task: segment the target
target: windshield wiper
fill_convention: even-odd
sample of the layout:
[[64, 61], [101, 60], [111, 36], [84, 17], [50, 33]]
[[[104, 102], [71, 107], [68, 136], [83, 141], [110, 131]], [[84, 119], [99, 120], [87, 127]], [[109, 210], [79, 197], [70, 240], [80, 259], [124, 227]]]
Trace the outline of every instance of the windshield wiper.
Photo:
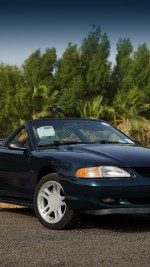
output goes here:
[[98, 142], [101, 144], [126, 144], [126, 142], [122, 141], [116, 141], [106, 140], [102, 140]]
[[74, 144], [80, 144], [83, 142], [75, 141], [67, 141], [59, 140], [55, 140], [55, 141], [48, 143], [42, 143], [37, 145], [37, 147], [41, 147], [54, 146], [66, 145], [69, 144], [67, 145]]
[[126, 144], [126, 142], [117, 141], [103, 140], [98, 141], [94, 142], [86, 142], [80, 141], [82, 142], [78, 141], [69, 141], [59, 140], [55, 140], [55, 141], [48, 143], [41, 143], [36, 146], [39, 147], [46, 147], [51, 146], [53, 147], [62, 145], [66, 145], [81, 144], [98, 144], [96, 143], [103, 144]]

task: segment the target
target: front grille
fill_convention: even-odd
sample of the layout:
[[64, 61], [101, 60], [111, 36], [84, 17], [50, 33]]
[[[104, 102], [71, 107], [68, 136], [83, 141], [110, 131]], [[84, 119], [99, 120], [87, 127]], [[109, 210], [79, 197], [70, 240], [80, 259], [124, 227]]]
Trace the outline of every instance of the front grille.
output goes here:
[[135, 167], [137, 168], [133, 168], [133, 170], [142, 176], [147, 177], [149, 177], [150, 179], [150, 167], [142, 167], [144, 168], [140, 167]]

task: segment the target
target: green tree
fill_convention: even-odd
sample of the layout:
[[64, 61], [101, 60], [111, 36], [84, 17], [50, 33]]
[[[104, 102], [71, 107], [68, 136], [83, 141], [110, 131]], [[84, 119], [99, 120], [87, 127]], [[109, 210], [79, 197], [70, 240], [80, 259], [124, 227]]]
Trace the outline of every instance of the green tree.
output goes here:
[[[141, 90], [144, 94], [148, 103], [150, 103], [150, 49], [148, 49], [146, 44], [141, 44], [143, 45], [139, 45], [137, 51], [134, 53], [133, 58], [132, 70], [131, 71], [132, 83], [139, 89], [139, 93]], [[143, 116], [145, 116], [148, 120], [150, 117], [150, 112], [148, 109], [147, 111], [143, 110]]]
[[113, 117], [114, 113], [114, 111], [113, 107], [105, 105], [103, 100], [103, 96], [98, 96], [96, 97], [95, 97], [91, 100], [86, 101], [85, 103], [81, 103], [79, 106], [79, 108], [80, 116], [86, 118], [103, 119], [109, 116]]
[[149, 120], [148, 122], [142, 115], [143, 111], [150, 110], [150, 105], [147, 101], [145, 94], [141, 91], [140, 91], [135, 87], [128, 92], [128, 94], [127, 95], [125, 91], [119, 91], [114, 100], [114, 111], [115, 109], [114, 123], [117, 127], [127, 134], [130, 135], [134, 132], [134, 136], [138, 135], [139, 130], [142, 126], [144, 122], [144, 124], [149, 124]]
[[110, 75], [111, 65], [108, 59], [110, 52], [110, 43], [106, 34], [106, 33], [102, 35], [101, 33], [100, 26], [96, 27], [97, 26], [93, 25], [93, 29], [83, 41], [80, 49], [82, 66], [84, 67], [84, 73], [83, 71], [84, 77], [84, 95], [87, 100], [99, 95], [103, 95], [104, 97], [108, 93], [109, 87]]
[[116, 63], [113, 68], [111, 78], [111, 85], [110, 96], [110, 100], [111, 102], [114, 98], [114, 94], [115, 96], [119, 90], [125, 90], [127, 93], [132, 87], [132, 83], [131, 85], [132, 80], [131, 77], [132, 59], [133, 47], [131, 43], [130, 39], [125, 38], [123, 39], [119, 39], [118, 43], [117, 44], [117, 48]]
[[148, 89], [148, 91], [147, 92], [147, 87], [150, 82], [150, 49], [148, 49], [146, 44], [141, 44], [143, 45], [139, 45], [136, 52], [134, 53], [133, 58], [132, 73], [132, 75], [134, 83], [141, 91], [142, 88], [145, 92], [150, 94]]
[[14, 127], [15, 123], [17, 122], [19, 118], [17, 106], [17, 100], [15, 96], [16, 96], [18, 89], [21, 86], [22, 82], [22, 74], [20, 70], [16, 66], [12, 66], [0, 64], [0, 96], [1, 94], [0, 103], [0, 114], [1, 132], [1, 136], [3, 136], [10, 132]]
[[32, 96], [32, 118], [35, 119], [45, 117], [63, 117], [63, 114], [59, 108], [58, 99], [58, 92], [59, 91], [55, 90], [50, 94], [49, 95], [49, 90], [46, 86], [42, 85], [38, 87], [34, 87], [34, 90]]
[[54, 88], [54, 75], [55, 67], [57, 62], [56, 49], [54, 48], [47, 48], [43, 54], [39, 48], [33, 53], [29, 57], [23, 64], [22, 69], [24, 81], [17, 95], [18, 103], [22, 108], [22, 118], [24, 120], [37, 117], [48, 108], [48, 103], [51, 103], [51, 105], [55, 105], [57, 103], [52, 104], [51, 101], [56, 92]]
[[58, 69], [57, 70], [55, 74], [55, 85], [60, 94], [60, 98], [59, 102], [63, 112], [64, 112], [65, 116], [77, 116], [78, 114], [78, 104], [82, 98], [82, 93], [84, 90], [84, 85], [82, 77], [82, 67], [79, 53], [77, 49], [77, 46], [70, 43], [63, 55], [59, 63]]
[[57, 60], [56, 49], [54, 48], [48, 48], [44, 51], [46, 52], [42, 54], [40, 49], [38, 49], [33, 53], [30, 55], [28, 59], [26, 59], [22, 67], [23, 73], [24, 78], [25, 82], [28, 86], [29, 87], [33, 89], [35, 85], [36, 86], [43, 85], [50, 86], [53, 81], [53, 74]]
[[86, 101], [90, 100], [96, 96], [101, 95], [106, 96], [108, 92], [110, 76], [110, 63], [108, 62], [108, 58], [110, 50], [110, 44], [106, 34], [101, 35], [100, 27], [93, 26], [93, 29], [84, 40], [80, 48], [78, 50], [77, 46], [70, 43], [68, 47], [64, 53], [61, 60], [60, 60], [58, 68], [55, 75], [56, 87], [61, 93], [60, 98], [60, 104], [66, 116], [79, 116], [79, 111], [78, 106], [82, 101], [87, 102]]

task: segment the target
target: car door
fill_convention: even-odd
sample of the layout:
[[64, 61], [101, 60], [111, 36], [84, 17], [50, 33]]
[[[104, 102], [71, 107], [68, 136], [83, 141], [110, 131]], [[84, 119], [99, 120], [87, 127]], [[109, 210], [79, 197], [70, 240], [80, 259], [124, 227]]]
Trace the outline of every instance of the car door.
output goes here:
[[30, 169], [30, 153], [18, 150], [13, 150], [6, 148], [0, 148], [0, 196], [10, 197], [17, 198], [29, 199], [31, 198], [33, 194], [34, 182], [32, 171]]

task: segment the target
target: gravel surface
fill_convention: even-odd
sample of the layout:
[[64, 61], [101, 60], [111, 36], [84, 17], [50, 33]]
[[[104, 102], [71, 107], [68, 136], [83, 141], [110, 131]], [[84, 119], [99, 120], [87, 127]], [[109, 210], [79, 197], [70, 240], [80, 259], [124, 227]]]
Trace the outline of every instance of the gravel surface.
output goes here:
[[95, 216], [84, 216], [79, 222], [76, 228], [69, 230], [58, 231], [54, 230], [49, 230], [40, 224], [36, 217], [32, 209], [8, 209], [0, 209], [0, 267], [35, 267], [46, 266], [44, 267], [59, 266], [75, 267], [82, 266], [88, 266], [93, 267], [97, 266], [106, 267], [111, 267], [115, 266], [122, 267], [126, 266], [129, 267], [141, 267], [150, 266], [150, 216], [146, 215], [138, 215], [134, 216], [130, 215], [119, 215]]

